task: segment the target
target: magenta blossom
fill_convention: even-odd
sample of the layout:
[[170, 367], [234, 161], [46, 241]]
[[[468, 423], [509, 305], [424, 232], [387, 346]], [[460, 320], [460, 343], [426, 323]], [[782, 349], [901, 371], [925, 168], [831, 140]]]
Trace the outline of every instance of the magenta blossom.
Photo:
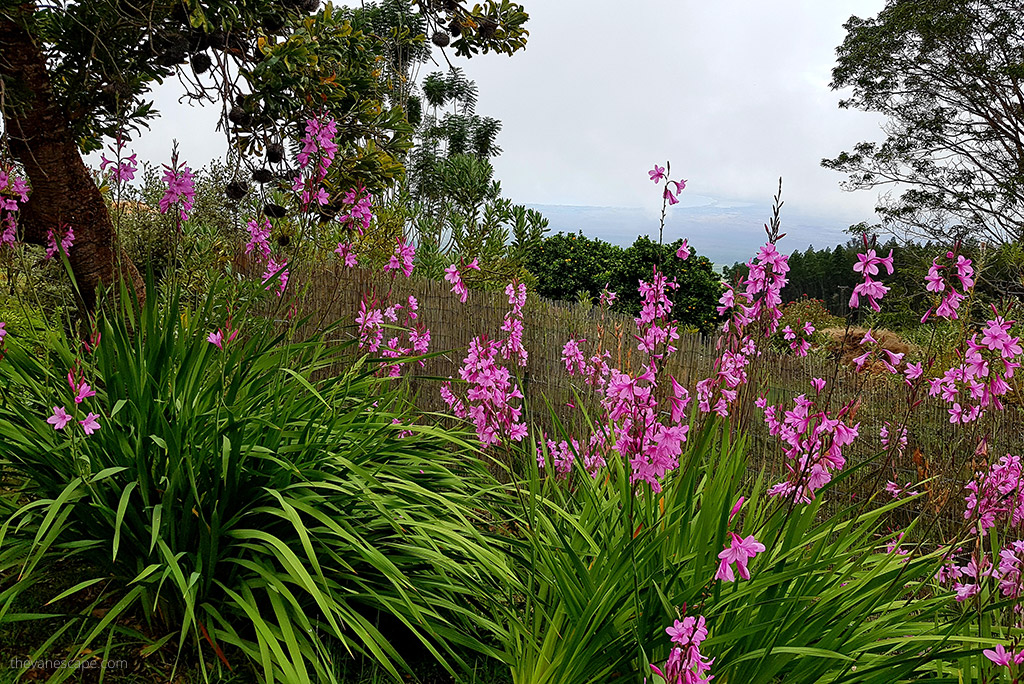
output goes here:
[[167, 188], [158, 205], [161, 214], [165, 214], [173, 207], [177, 207], [181, 221], [188, 221], [188, 213], [192, 210], [195, 193], [194, 178], [192, 171], [188, 166], [178, 167], [177, 153], [172, 153], [172, 165], [164, 165], [163, 181], [167, 184]]
[[100, 171], [105, 171], [108, 165], [114, 165], [111, 174], [117, 183], [122, 183], [129, 180], [134, 180], [135, 174], [137, 170], [137, 153], [134, 153], [127, 157], [122, 157], [122, 150], [125, 148], [123, 140], [119, 134], [116, 142], [116, 146], [109, 148], [114, 154], [115, 159], [107, 159], [104, 153], [101, 157]]
[[661, 167], [655, 164], [653, 169], [649, 171], [650, 180], [656, 184], [663, 180], [665, 176], [665, 167]]
[[60, 251], [67, 255], [70, 251], [75, 239], [75, 235], [72, 227], [66, 224], [61, 224], [58, 228], [58, 233], [60, 236], [59, 242], [52, 228], [48, 230], [47, 237], [47, 246], [45, 254], [45, 259], [50, 260], [58, 253], [58, 243]]
[[715, 579], [731, 582], [735, 580], [732, 565], [736, 564], [736, 570], [744, 580], [750, 580], [750, 575], [747, 566], [748, 561], [765, 550], [765, 546], [756, 540], [753, 535], [742, 538], [734, 532], [730, 532], [731, 540], [730, 546], [726, 547], [718, 556], [721, 560]]
[[687, 260], [691, 254], [691, 250], [688, 245], [688, 240], [684, 239], [681, 245], [676, 252], [676, 256], [683, 260]]
[[54, 413], [48, 418], [46, 422], [54, 426], [55, 431], [64, 429], [67, 424], [72, 421], [72, 416], [68, 414], [64, 407], [53, 406]]
[[709, 659], [701, 654], [700, 647], [708, 635], [703, 615], [696, 618], [688, 616], [681, 621], [676, 619], [672, 626], [665, 629], [673, 645], [663, 669], [651, 664], [650, 669], [669, 684], [708, 684], [714, 677], [707, 674], [715, 660]]
[[78, 421], [87, 435], [91, 435], [101, 427], [97, 420], [98, 416], [96, 413], [89, 412], [84, 420]]
[[344, 265], [348, 268], [354, 268], [357, 264], [357, 258], [352, 244], [339, 242], [335, 252], [342, 258]]
[[415, 246], [410, 244], [406, 244], [404, 238], [400, 237], [396, 242], [395, 251], [384, 268], [384, 270], [401, 270], [405, 277], [410, 277], [414, 268]]

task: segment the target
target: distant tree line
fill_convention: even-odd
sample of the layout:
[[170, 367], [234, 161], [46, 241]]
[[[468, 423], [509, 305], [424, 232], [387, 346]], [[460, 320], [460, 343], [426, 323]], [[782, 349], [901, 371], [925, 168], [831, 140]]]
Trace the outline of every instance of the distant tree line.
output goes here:
[[686, 261], [677, 257], [676, 252], [682, 241], [661, 245], [642, 235], [629, 247], [625, 248], [585, 236], [581, 232], [574, 235], [561, 233], [547, 237], [530, 249], [525, 266], [537, 279], [536, 288], [539, 295], [558, 300], [597, 300], [605, 287], [617, 293], [616, 310], [635, 315], [639, 314], [641, 303], [638, 286], [640, 280], [650, 281], [654, 266], [679, 283], [679, 288], [670, 291], [669, 296], [673, 304], [672, 314], [683, 325], [708, 333], [713, 330], [718, 320], [715, 308], [723, 290], [721, 279], [710, 260], [694, 253]]
[[[934, 257], [942, 253], [954, 249], [954, 245], [929, 241], [900, 243], [892, 239], [884, 243], [871, 241], [871, 247], [881, 255], [893, 254], [895, 270], [892, 276], [883, 271], [878, 277], [890, 290], [884, 301], [882, 312], [874, 314], [867, 308], [854, 312], [855, 320], [862, 322], [870, 315], [873, 324], [891, 328], [903, 328], [915, 326], [931, 304], [931, 294], [925, 290], [925, 277]], [[861, 274], [853, 270], [858, 254], [865, 251], [864, 240], [858, 237], [833, 248], [816, 249], [811, 245], [805, 250], [792, 252], [789, 259], [789, 282], [782, 292], [783, 302], [791, 302], [805, 298], [821, 300], [831, 313], [838, 316], [846, 316], [850, 311], [848, 304], [853, 287], [862, 280]], [[976, 289], [978, 305], [983, 305], [1003, 299], [1024, 297], [1021, 275], [1024, 264], [1024, 244], [1008, 243], [994, 247], [978, 241], [966, 241], [959, 245], [959, 252], [972, 260], [976, 268], [982, 267]], [[725, 269], [725, 281], [735, 283], [740, 275], [747, 272], [744, 264], [739, 262]]]

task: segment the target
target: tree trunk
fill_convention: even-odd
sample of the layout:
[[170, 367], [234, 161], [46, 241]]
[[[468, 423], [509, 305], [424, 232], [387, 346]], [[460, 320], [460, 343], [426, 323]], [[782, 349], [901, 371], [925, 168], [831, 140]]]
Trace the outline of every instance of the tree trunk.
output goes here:
[[[24, 167], [31, 185], [30, 198], [20, 211], [19, 222], [24, 240], [31, 244], [46, 245], [48, 231], [64, 223], [74, 229], [75, 240], [68, 256], [80, 295], [87, 311], [94, 311], [97, 302], [96, 289], [101, 284], [114, 285], [115, 261], [113, 224], [101, 193], [83, 160], [66, 115], [55, 102], [44, 55], [29, 33], [14, 21], [0, 14], [0, 75], [3, 79], [8, 101], [4, 103], [3, 116], [11, 152]], [[143, 283], [134, 265], [122, 255], [120, 272], [129, 278], [129, 286], [141, 300], [145, 295]], [[19, 96], [18, 102], [9, 102], [12, 91]], [[33, 6], [27, 3], [21, 11], [32, 13]]]

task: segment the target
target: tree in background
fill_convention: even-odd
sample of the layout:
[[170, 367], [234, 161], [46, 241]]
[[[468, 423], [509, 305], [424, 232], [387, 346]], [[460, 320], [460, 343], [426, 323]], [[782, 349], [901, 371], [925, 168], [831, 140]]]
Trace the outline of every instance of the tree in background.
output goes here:
[[1019, 0], [889, 0], [876, 18], [851, 17], [845, 25], [848, 34], [839, 49], [831, 87], [853, 89], [853, 96], [840, 102], [840, 107], [881, 113], [887, 117], [884, 142], [859, 142], [852, 150], [822, 161], [823, 166], [848, 174], [848, 189], [899, 188], [900, 194], [884, 196], [876, 210], [893, 234], [943, 240], [974, 236], [979, 240], [1000, 243], [1024, 239], [1024, 3]]
[[[0, 11], [0, 75], [4, 88], [3, 108], [4, 144], [31, 181], [32, 194], [19, 213], [21, 238], [31, 244], [45, 244], [48, 230], [63, 223], [72, 227], [77, 237], [68, 257], [87, 308], [95, 305], [95, 287], [114, 278], [117, 249], [109, 211], [81, 156], [120, 136], [134, 136], [156, 113], [146, 98], [153, 85], [177, 74], [192, 100], [222, 103], [222, 123], [239, 162], [266, 156], [267, 167], [258, 162], [259, 180], [282, 183], [289, 174], [283, 144], [300, 136], [304, 120], [326, 111], [338, 124], [339, 159], [327, 184], [336, 198], [352, 186], [383, 187], [403, 172], [399, 158], [411, 145], [411, 130], [405, 118], [401, 89], [388, 81], [387, 65], [423, 43], [426, 30], [436, 45], [450, 45], [459, 56], [494, 51], [510, 54], [525, 46], [527, 16], [518, 3], [488, 1], [468, 9], [458, 2], [405, 1], [420, 16], [419, 31], [393, 26], [386, 42], [353, 26], [360, 10], [321, 8], [319, 0], [254, 0], [242, 3], [219, 0], [156, 0], [143, 6], [111, 0], [85, 0], [75, 3], [7, 2]], [[245, 196], [245, 180], [238, 177], [234, 193]]]
[[440, 279], [444, 268], [454, 261], [478, 259], [483, 270], [466, 273], [467, 285], [479, 287], [502, 287], [514, 278], [527, 276], [524, 263], [528, 250], [542, 238], [548, 223], [540, 213], [503, 197], [490, 160], [502, 152], [496, 141], [501, 128], [501, 121], [476, 114], [477, 86], [458, 68], [452, 68], [447, 73], [431, 72], [409, 96], [409, 121], [416, 125], [415, 145], [406, 162], [408, 174], [400, 189], [389, 197], [389, 207], [402, 212], [415, 231], [419, 244], [417, 255], [420, 273]]
[[716, 308], [723, 289], [720, 276], [715, 272], [712, 261], [692, 253], [688, 260], [678, 259], [676, 252], [683, 242], [679, 240], [668, 245], [661, 245], [642, 235], [626, 249], [595, 239], [587, 238], [580, 233], [574, 236], [560, 233], [545, 239], [530, 251], [526, 266], [537, 279], [537, 292], [552, 299], [576, 300], [583, 296], [596, 300], [605, 286], [618, 294], [615, 309], [636, 316], [642, 307], [638, 287], [640, 280], [650, 281], [655, 266], [670, 279], [678, 282], [680, 287], [667, 293], [673, 304], [672, 316], [681, 323], [709, 334], [718, 321]]

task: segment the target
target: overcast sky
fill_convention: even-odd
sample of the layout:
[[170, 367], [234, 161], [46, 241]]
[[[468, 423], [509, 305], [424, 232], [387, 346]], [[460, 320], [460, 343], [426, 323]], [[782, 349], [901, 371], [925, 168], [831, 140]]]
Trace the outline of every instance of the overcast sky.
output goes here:
[[[820, 168], [820, 161], [866, 139], [880, 139], [878, 116], [837, 108], [841, 94], [827, 88], [836, 50], [845, 35], [842, 25], [851, 15], [873, 16], [884, 6], [884, 0], [726, 0], [717, 3], [675, 0], [522, 0], [530, 14], [528, 49], [513, 56], [480, 55], [470, 60], [452, 58], [479, 86], [478, 114], [499, 118], [504, 123], [498, 142], [505, 152], [493, 163], [506, 195], [518, 203], [631, 207], [660, 210], [659, 194], [646, 175], [654, 162], [672, 161], [673, 176], [688, 179], [686, 194], [696, 204], [707, 198], [769, 203], [780, 175], [784, 178], [784, 198], [793, 211], [837, 218], [849, 223], [873, 219], [874, 193], [847, 193], [840, 189], [841, 174]], [[136, 146], [142, 157], [161, 162], [169, 155], [171, 137], [180, 138], [183, 157], [196, 167], [225, 152], [223, 136], [211, 132], [215, 114], [176, 106], [172, 87], [157, 93], [157, 104], [166, 114]], [[426, 64], [421, 76], [435, 69]]]

